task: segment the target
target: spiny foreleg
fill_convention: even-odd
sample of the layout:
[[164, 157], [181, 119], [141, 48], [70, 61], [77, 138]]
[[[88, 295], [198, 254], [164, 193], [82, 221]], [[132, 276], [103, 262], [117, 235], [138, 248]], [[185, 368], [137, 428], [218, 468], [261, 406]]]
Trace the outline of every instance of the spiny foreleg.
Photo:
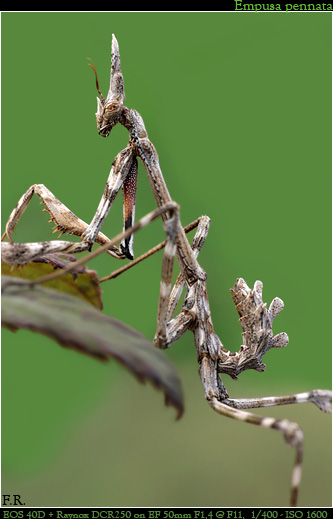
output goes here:
[[[53, 232], [59, 232], [61, 235], [65, 233], [71, 235], [81, 236], [88, 229], [88, 224], [79, 218], [60, 201], [53, 194], [44, 184], [34, 184], [26, 191], [20, 199], [12, 212], [6, 225], [5, 231], [2, 237], [2, 241], [7, 237], [11, 241], [2, 243], [2, 259], [10, 263], [17, 264], [24, 264], [42, 255], [57, 252], [67, 252], [76, 253], [88, 250], [88, 244], [84, 243], [75, 243], [67, 241], [48, 241], [32, 243], [12, 243], [12, 234], [19, 220], [26, 209], [34, 194], [35, 194], [41, 199], [41, 203], [45, 206], [44, 210], [48, 212], [50, 216], [50, 221], [53, 221], [55, 225]], [[112, 246], [107, 252], [113, 256], [122, 260], [125, 256], [117, 246]], [[102, 245], [110, 241], [107, 236], [99, 232], [95, 239], [98, 244]]]
[[[119, 191], [125, 183], [124, 194], [124, 230], [132, 226], [134, 222], [135, 198], [137, 170], [137, 160], [132, 146], [130, 143], [126, 148], [119, 153], [113, 163], [111, 169], [104, 191], [97, 209], [91, 222], [82, 235], [81, 239], [91, 247], [96, 239], [101, 228]], [[122, 250], [123, 256], [127, 256], [129, 259], [133, 259], [132, 242], [131, 237], [122, 243]], [[131, 182], [134, 183], [133, 189], [130, 189]]]

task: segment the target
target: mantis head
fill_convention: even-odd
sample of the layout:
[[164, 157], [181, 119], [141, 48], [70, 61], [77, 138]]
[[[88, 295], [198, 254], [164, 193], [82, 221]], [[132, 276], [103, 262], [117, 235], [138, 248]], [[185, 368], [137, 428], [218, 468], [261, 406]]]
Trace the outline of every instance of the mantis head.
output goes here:
[[111, 130], [117, 123], [122, 114], [125, 98], [124, 87], [124, 83], [120, 65], [120, 59], [118, 42], [113, 34], [112, 37], [111, 67], [110, 80], [110, 85], [107, 97], [105, 99], [99, 87], [96, 69], [93, 63], [88, 64], [93, 68], [95, 74], [97, 90], [99, 94], [97, 98], [97, 109], [96, 116], [98, 133], [104, 137], [109, 135]]

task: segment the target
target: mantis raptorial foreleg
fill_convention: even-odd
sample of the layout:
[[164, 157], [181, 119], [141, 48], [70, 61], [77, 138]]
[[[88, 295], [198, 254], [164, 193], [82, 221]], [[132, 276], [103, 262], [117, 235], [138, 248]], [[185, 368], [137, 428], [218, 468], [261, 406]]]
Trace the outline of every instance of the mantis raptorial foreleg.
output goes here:
[[[55, 224], [54, 232], [59, 232], [61, 235], [65, 233], [71, 235], [82, 236], [88, 227], [88, 224], [79, 218], [60, 201], [42, 184], [33, 184], [23, 195], [12, 212], [6, 225], [5, 231], [2, 237], [2, 241], [7, 237], [11, 241], [2, 243], [2, 259], [10, 263], [17, 264], [23, 264], [33, 260], [37, 257], [47, 254], [57, 252], [67, 252], [76, 253], [86, 251], [89, 247], [89, 243], [82, 242], [78, 243], [58, 240], [54, 241], [31, 243], [12, 243], [12, 234], [20, 218], [26, 209], [34, 193], [38, 196], [45, 207], [44, 210], [48, 212], [50, 216], [50, 220]], [[121, 250], [117, 246], [112, 246], [107, 252], [111, 255], [120, 259], [125, 257]], [[98, 244], [103, 245], [111, 240], [107, 236], [99, 231], [95, 240]]]

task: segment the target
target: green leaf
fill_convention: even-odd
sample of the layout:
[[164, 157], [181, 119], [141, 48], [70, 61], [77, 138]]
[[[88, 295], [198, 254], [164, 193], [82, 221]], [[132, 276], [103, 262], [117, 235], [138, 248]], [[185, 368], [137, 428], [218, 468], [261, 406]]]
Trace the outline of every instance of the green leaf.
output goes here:
[[91, 305], [69, 294], [59, 291], [25, 283], [18, 278], [2, 276], [2, 325], [11, 330], [16, 331], [23, 328], [49, 336], [61, 345], [92, 356], [101, 360], [115, 359], [128, 369], [141, 382], [148, 380], [158, 389], [164, 392], [166, 404], [174, 406], [178, 411], [179, 418], [183, 411], [183, 397], [180, 379], [172, 364], [167, 357], [140, 333], [127, 325], [113, 318], [102, 313]]

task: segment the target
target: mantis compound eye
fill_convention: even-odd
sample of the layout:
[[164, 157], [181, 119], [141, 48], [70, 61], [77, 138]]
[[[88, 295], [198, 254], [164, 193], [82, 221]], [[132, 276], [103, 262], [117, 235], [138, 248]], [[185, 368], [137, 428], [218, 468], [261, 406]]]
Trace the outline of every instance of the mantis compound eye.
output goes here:
[[118, 112], [120, 107], [118, 102], [110, 102], [106, 104], [104, 108], [106, 113]]

